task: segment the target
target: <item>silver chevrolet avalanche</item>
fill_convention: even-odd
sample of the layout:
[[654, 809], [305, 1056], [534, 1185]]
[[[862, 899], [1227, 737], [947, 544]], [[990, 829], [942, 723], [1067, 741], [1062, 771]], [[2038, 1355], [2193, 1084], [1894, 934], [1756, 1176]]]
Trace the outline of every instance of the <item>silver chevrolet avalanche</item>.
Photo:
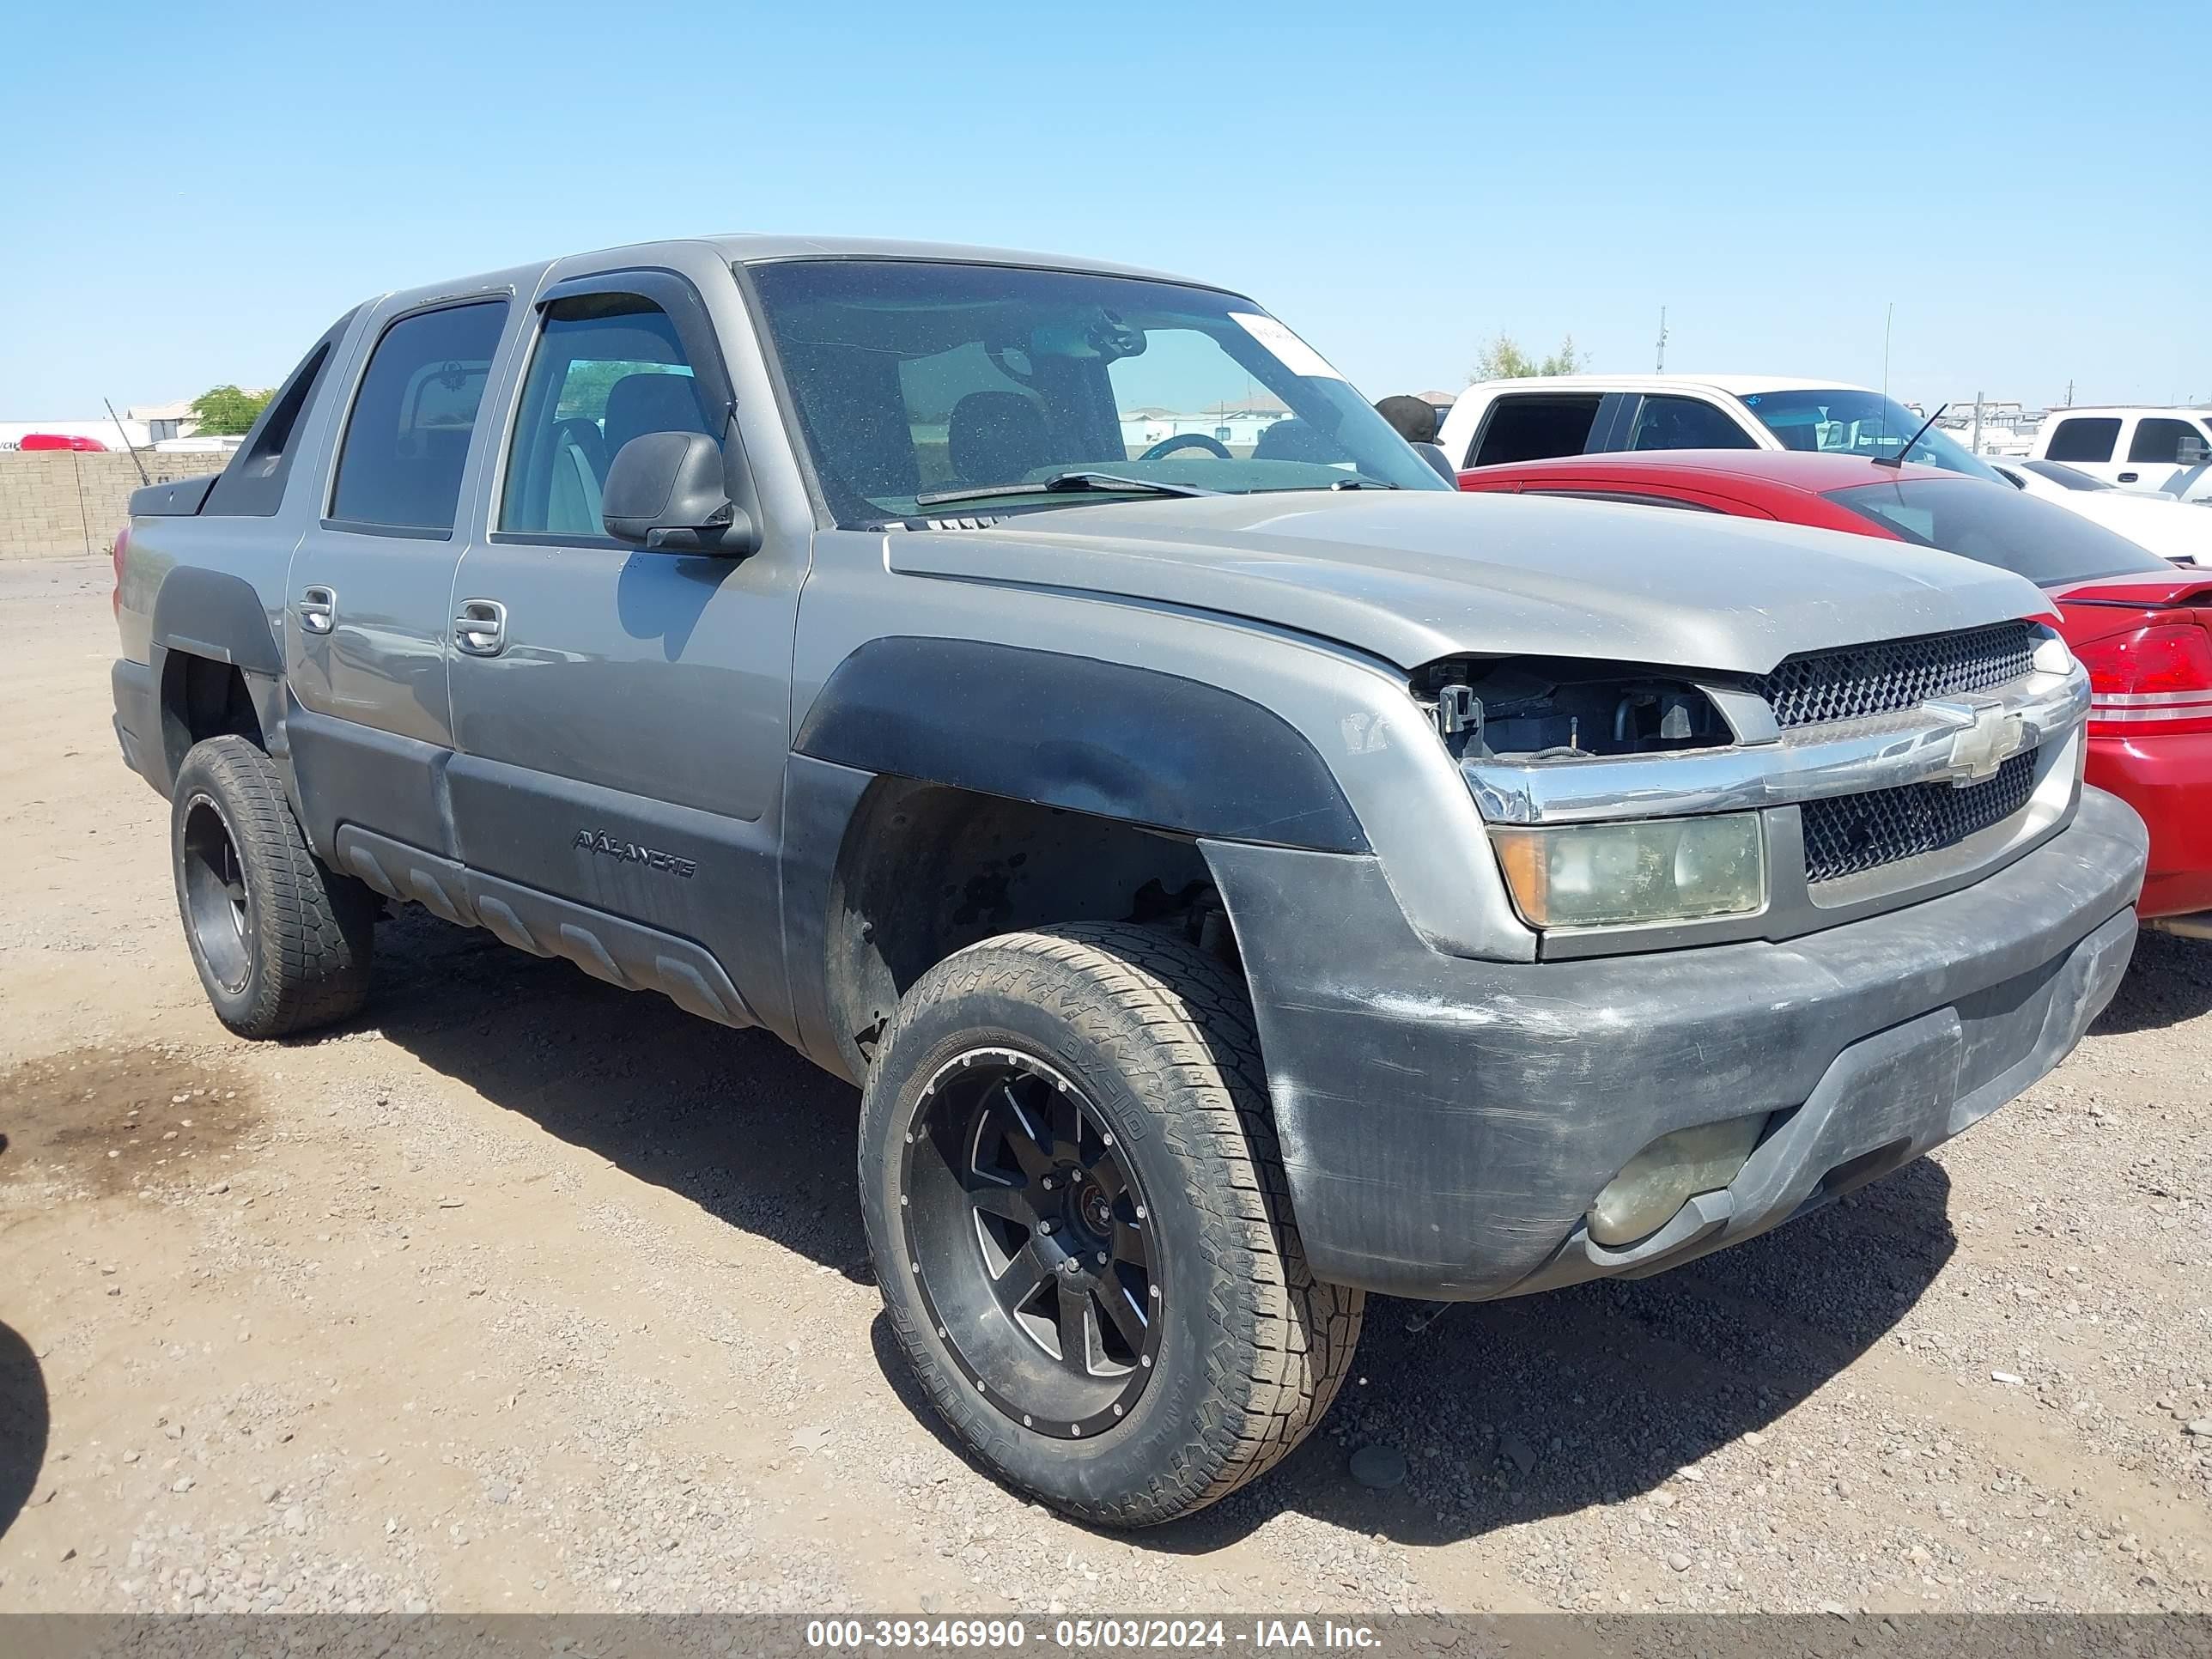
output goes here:
[[859, 1197], [897, 1340], [960, 1439], [1003, 1478], [1079, 1517], [1136, 1526], [1194, 1510], [1269, 1468], [1318, 1420], [1351, 1365], [1366, 1293], [1479, 1300], [1669, 1267], [1800, 1216], [1966, 1130], [2058, 1062], [2112, 994], [2130, 955], [2145, 836], [2129, 808], [2081, 785], [2086, 680], [2021, 579], [1921, 549], [1695, 513], [1455, 492], [1302, 338], [1237, 292], [1102, 264], [959, 247], [729, 236], [594, 252], [368, 300], [317, 341], [222, 475], [142, 490], [118, 549], [116, 727], [125, 760], [168, 799], [183, 931], [215, 1010], [234, 1031], [265, 1038], [350, 1017], [368, 995], [374, 923], [400, 901], [734, 1027], [761, 1025], [859, 1088]]

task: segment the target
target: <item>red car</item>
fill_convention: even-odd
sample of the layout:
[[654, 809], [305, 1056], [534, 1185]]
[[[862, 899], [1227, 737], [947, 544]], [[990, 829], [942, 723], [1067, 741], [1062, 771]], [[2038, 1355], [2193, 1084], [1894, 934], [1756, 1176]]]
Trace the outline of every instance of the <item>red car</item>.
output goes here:
[[1936, 547], [2014, 571], [2038, 583], [2051, 599], [2060, 630], [2091, 678], [2087, 778], [2134, 805], [2150, 828], [2150, 862], [2138, 914], [2179, 933], [2212, 938], [2212, 573], [2185, 571], [2100, 526], [2004, 487], [1923, 465], [1884, 465], [1865, 458], [1838, 453], [1735, 450], [1648, 452], [1581, 456], [1482, 467], [1458, 474], [1462, 490], [1547, 494], [1773, 520]]
[[23, 452], [58, 451], [83, 453], [106, 453], [106, 445], [100, 441], [88, 436], [64, 434], [30, 433], [21, 438], [17, 447]]

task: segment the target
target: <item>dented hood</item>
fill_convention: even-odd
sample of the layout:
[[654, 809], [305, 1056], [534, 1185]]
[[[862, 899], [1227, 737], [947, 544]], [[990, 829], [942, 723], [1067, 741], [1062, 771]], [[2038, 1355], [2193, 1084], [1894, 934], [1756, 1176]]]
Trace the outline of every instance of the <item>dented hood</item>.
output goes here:
[[1011, 517], [988, 529], [896, 532], [888, 538], [890, 568], [901, 573], [1054, 587], [1191, 607], [1285, 627], [1341, 642], [1407, 668], [1450, 654], [1547, 654], [1759, 674], [1796, 651], [1937, 632], [2050, 611], [2049, 601], [2020, 576], [1904, 543], [1693, 511], [1486, 493], [1317, 491], [1091, 504]]

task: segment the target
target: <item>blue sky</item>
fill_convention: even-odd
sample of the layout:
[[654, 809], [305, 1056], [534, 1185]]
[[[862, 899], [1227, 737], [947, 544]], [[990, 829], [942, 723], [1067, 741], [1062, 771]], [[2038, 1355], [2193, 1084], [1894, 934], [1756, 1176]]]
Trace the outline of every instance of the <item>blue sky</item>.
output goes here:
[[1881, 380], [1884, 305], [1896, 302], [1889, 384], [1900, 397], [2060, 400], [2212, 398], [2212, 134], [2204, 93], [2206, 36], [2190, 12], [2149, 5], [1665, 6], [1035, 5], [446, 4], [432, 7], [21, 6], [0, 60], [1, 418], [57, 418], [279, 378], [331, 318], [370, 293], [569, 251], [665, 235], [738, 228], [878, 234], [1042, 247], [1144, 264], [1244, 288], [1306, 336], [1370, 394], [1460, 384], [1480, 341], [1501, 328], [1540, 348], [1571, 331], [1601, 369], [1649, 370], [1660, 305], [1668, 307], [1668, 367]]

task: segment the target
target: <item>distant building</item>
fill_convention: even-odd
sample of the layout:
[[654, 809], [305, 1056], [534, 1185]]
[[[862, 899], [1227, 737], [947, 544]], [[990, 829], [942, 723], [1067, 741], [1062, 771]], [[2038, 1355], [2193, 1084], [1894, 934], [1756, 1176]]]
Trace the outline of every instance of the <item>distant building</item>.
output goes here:
[[1196, 412], [1180, 412], [1152, 406], [1127, 410], [1121, 417], [1123, 441], [1132, 457], [1170, 437], [1188, 434], [1207, 437], [1231, 450], [1249, 453], [1267, 428], [1290, 416], [1290, 410], [1272, 399], [1265, 397], [1214, 405]]
[[130, 420], [145, 424], [150, 441], [190, 437], [198, 431], [198, 421], [192, 410], [192, 400], [180, 400], [161, 404], [130, 406], [125, 412]]
[[1937, 423], [1978, 453], [2014, 457], [2027, 455], [2046, 411], [2025, 408], [2020, 401], [1984, 399], [1981, 404], [1979, 431], [1975, 430], [1976, 410], [1972, 397], [1953, 400]]
[[[171, 440], [191, 438], [197, 434], [200, 424], [192, 407], [195, 398], [161, 404], [130, 406], [125, 412], [131, 421], [143, 423], [149, 435], [149, 441], [157, 443]], [[269, 395], [266, 389], [246, 388], [247, 395], [258, 398]]]

